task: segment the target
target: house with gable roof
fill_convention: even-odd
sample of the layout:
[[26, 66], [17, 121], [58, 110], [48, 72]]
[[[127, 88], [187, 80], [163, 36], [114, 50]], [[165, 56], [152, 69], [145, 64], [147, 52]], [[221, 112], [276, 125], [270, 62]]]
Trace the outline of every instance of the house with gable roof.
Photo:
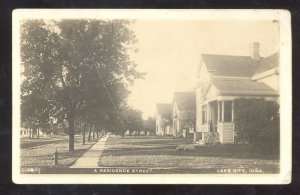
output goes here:
[[171, 104], [167, 104], [159, 103], [156, 107], [156, 135], [160, 135], [162, 136], [167, 135], [171, 135], [173, 134], [172, 123], [172, 108]]
[[267, 100], [279, 102], [279, 56], [278, 52], [266, 57], [261, 57], [259, 53], [259, 43], [254, 41], [251, 56], [237, 56], [227, 55], [205, 54], [201, 54], [201, 62], [197, 74], [196, 101], [196, 132], [200, 132], [200, 139], [204, 139], [205, 136], [213, 132], [217, 132], [221, 143], [233, 143], [235, 135], [234, 130], [234, 100], [238, 98], [263, 98]]
[[178, 137], [185, 137], [190, 133], [194, 133], [195, 127], [195, 121], [196, 99], [195, 92], [175, 92], [174, 95], [172, 107], [173, 123], [173, 136]]

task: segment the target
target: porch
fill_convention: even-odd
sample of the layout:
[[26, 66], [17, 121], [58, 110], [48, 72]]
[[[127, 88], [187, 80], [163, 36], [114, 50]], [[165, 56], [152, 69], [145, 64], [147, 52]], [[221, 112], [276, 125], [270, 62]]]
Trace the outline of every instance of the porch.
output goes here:
[[208, 102], [204, 103], [201, 107], [201, 112], [202, 118], [200, 130], [202, 133], [202, 138], [214, 132], [218, 133], [220, 143], [233, 143], [234, 141], [234, 104], [233, 100], [215, 100]]

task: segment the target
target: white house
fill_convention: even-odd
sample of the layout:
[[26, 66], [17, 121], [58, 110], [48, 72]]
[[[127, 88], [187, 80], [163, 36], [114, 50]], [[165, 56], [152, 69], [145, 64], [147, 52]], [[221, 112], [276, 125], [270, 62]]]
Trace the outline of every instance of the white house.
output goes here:
[[21, 128], [20, 132], [20, 136], [23, 137], [30, 137], [31, 136], [31, 132], [30, 129]]
[[34, 138], [42, 136], [46, 136], [46, 134], [45, 133], [40, 130], [42, 129], [36, 129], [35, 131], [28, 129], [22, 127], [20, 131], [20, 134], [21, 138]]
[[173, 104], [173, 111], [172, 109], [173, 115], [173, 136], [178, 137], [185, 137], [189, 133], [194, 133], [195, 127], [195, 111], [196, 107], [195, 92], [176, 92], [174, 93]]
[[156, 111], [156, 135], [160, 135], [162, 136], [167, 135], [171, 135], [173, 134], [172, 121], [172, 109], [171, 104], [165, 104], [159, 103], [161, 104], [157, 104]]
[[202, 139], [208, 134], [214, 132], [218, 132], [220, 141], [222, 143], [234, 143], [234, 100], [241, 97], [248, 98], [264, 98], [264, 99], [278, 102], [279, 94], [279, 54], [275, 53], [269, 56], [264, 57], [260, 57], [259, 52], [259, 43], [255, 42], [254, 41], [253, 46], [252, 56], [234, 56], [228, 55], [202, 54], [197, 76], [196, 99], [196, 132], [200, 132], [200, 138]]

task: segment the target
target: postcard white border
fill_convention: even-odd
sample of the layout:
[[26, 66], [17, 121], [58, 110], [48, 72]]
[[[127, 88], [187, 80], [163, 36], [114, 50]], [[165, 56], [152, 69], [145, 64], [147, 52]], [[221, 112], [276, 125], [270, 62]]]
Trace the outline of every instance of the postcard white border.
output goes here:
[[[12, 66], [13, 74], [13, 106], [13, 125], [12, 172], [12, 178], [14, 183], [21, 184], [287, 184], [291, 182], [292, 160], [292, 73], [291, 53], [292, 49], [291, 40], [291, 19], [290, 12], [286, 10], [144, 10], [138, 9], [132, 10], [108, 9], [104, 10], [86, 9], [18, 9], [13, 11], [13, 68]], [[260, 20], [278, 20], [280, 25], [280, 87], [281, 91], [280, 96], [280, 112], [281, 116], [280, 121], [280, 174], [248, 174], [244, 175], [238, 174], [171, 174], [123, 175], [121, 174], [117, 175], [107, 174], [103, 175], [97, 174], [66, 174], [62, 175], [46, 174], [48, 175], [40, 174], [26, 175], [20, 173], [20, 134], [19, 136], [20, 125], [20, 46], [19, 21], [25, 19], [62, 19], [71, 18], [75, 19], [84, 18], [121, 19], [176, 19], [207, 20], [243, 20], [247, 21]]]

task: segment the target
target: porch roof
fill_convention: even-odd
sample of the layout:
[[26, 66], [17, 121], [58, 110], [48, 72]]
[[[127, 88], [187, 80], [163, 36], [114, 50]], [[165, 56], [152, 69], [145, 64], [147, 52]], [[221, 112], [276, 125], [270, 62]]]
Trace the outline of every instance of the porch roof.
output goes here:
[[227, 95], [239, 95], [237, 94], [246, 95], [266, 95], [277, 96], [278, 94], [277, 92], [270, 87], [263, 83], [249, 80], [242, 79], [238, 80], [226, 80], [216, 79], [212, 81], [212, 83], [217, 89], [220, 94]]

